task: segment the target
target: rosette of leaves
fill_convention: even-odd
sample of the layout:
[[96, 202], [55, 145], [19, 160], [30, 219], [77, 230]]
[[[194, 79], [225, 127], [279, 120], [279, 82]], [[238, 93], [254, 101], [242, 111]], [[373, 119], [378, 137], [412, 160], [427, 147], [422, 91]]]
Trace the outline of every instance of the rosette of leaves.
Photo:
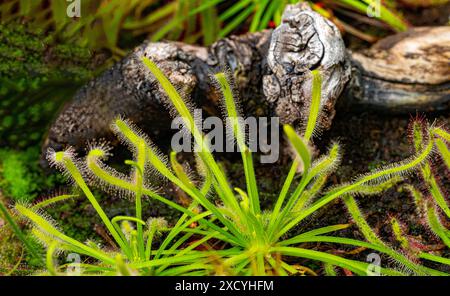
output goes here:
[[[337, 266], [359, 275], [372, 274], [368, 263], [305, 247], [309, 243], [323, 242], [371, 249], [387, 255], [406, 268], [379, 267], [381, 274], [392, 275], [412, 274], [429, 275], [441, 275], [445, 273], [421, 265], [380, 241], [368, 225], [351, 196], [379, 193], [399, 182], [402, 175], [421, 168], [433, 153], [436, 135], [444, 130], [435, 128], [430, 131], [430, 136], [410, 158], [355, 178], [353, 182], [324, 189], [329, 174], [337, 169], [341, 155], [339, 144], [333, 143], [325, 155], [315, 160], [309, 146], [320, 111], [321, 87], [320, 71], [316, 70], [311, 73], [314, 82], [309, 116], [301, 136], [289, 125], [284, 126], [284, 132], [297, 154], [273, 207], [264, 210], [259, 202], [260, 191], [255, 175], [252, 153], [248, 147], [235, 94], [227, 76], [221, 72], [213, 76], [223, 95], [225, 115], [231, 123], [228, 127], [241, 154], [247, 188], [234, 188], [210, 150], [207, 136], [197, 127], [190, 108], [191, 104], [181, 97], [177, 90], [152, 61], [144, 56], [143, 61], [167, 93], [168, 104], [183, 120], [198, 148], [196, 154], [198, 168], [196, 176], [178, 162], [174, 151], [167, 160], [144, 134], [130, 122], [119, 118], [112, 123], [112, 128], [133, 153], [133, 160], [125, 161], [131, 168], [131, 174], [122, 173], [105, 164], [110, 151], [104, 145], [91, 145], [84, 161], [77, 157], [71, 149], [59, 152], [49, 151], [48, 157], [51, 163], [63, 171], [83, 193], [101, 218], [117, 246], [113, 249], [104, 249], [90, 242], [84, 243], [77, 241], [61, 232], [54, 221], [43, 212], [43, 208], [52, 203], [66, 200], [69, 196], [58, 197], [33, 205], [16, 204], [15, 210], [32, 223], [32, 232], [47, 248], [47, 273], [60, 275], [66, 266], [55, 266], [52, 257], [59, 252], [76, 252], [90, 258], [81, 265], [84, 274], [99, 274], [204, 275], [219, 274], [242, 275], [289, 275], [298, 273], [297, 261], [305, 259], [323, 263], [327, 274], [334, 274]], [[292, 230], [309, 218], [317, 211], [339, 198], [344, 198], [356, 223], [368, 241], [362, 241], [333, 235], [351, 224], [332, 225], [315, 229], [304, 229], [300, 234], [292, 235]], [[135, 202], [135, 216], [108, 217], [90, 189], [91, 185], [97, 186], [110, 193], [129, 197]], [[164, 220], [142, 217], [142, 198], [151, 198], [180, 211], [181, 217], [174, 225], [168, 225]], [[192, 199], [190, 206], [184, 207], [159, 194], [152, 184], [152, 177], [156, 173], [170, 181]], [[160, 235], [158, 243], [154, 243], [156, 235]]]

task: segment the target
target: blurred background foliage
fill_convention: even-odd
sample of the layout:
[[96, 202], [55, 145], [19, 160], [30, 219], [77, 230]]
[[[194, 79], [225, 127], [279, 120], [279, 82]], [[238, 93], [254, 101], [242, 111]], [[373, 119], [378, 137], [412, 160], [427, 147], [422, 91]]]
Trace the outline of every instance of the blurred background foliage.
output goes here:
[[[45, 31], [53, 31], [66, 40], [70, 40], [81, 46], [86, 46], [91, 49], [108, 49], [115, 55], [124, 55], [132, 40], [149, 37], [155, 42], [164, 38], [192, 43], [201, 43], [207, 45], [236, 31], [258, 31], [280, 23], [282, 13], [286, 5], [303, 2], [298, 0], [134, 0], [80, 0], [81, 18], [68, 18], [66, 11], [70, 2], [63, 0], [6, 0], [0, 7], [1, 21], [21, 20], [34, 25]], [[339, 19], [339, 15], [349, 15], [373, 25], [386, 26], [393, 30], [400, 31], [407, 29], [408, 24], [397, 9], [398, 1], [390, 0], [380, 2], [376, 0], [339, 0], [333, 1], [325, 0], [323, 1], [308, 1], [314, 9], [342, 25], [343, 21]], [[423, 1], [408, 0], [408, 5], [423, 5]], [[448, 1], [439, 0], [435, 4]], [[375, 17], [379, 23], [374, 22]]]

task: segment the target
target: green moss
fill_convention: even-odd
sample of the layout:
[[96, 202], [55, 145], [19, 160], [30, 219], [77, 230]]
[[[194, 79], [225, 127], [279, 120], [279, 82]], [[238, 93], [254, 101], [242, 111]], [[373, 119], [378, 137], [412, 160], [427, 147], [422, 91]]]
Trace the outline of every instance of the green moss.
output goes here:
[[40, 155], [38, 147], [33, 147], [23, 151], [18, 151], [7, 149], [0, 149], [0, 188], [5, 195], [16, 201], [27, 201], [29, 202], [36, 198], [43, 189], [48, 188], [54, 188], [56, 184], [61, 183], [63, 178], [55, 174], [47, 176], [42, 170], [38, 164]]
[[88, 80], [94, 76], [94, 72], [100, 71], [93, 63], [94, 55], [89, 49], [75, 45], [67, 41], [56, 40], [50, 32], [49, 38], [38, 30], [16, 23], [0, 24], [0, 145], [4, 146], [25, 148], [32, 144], [38, 143], [56, 112], [66, 100], [71, 98], [76, 90]]

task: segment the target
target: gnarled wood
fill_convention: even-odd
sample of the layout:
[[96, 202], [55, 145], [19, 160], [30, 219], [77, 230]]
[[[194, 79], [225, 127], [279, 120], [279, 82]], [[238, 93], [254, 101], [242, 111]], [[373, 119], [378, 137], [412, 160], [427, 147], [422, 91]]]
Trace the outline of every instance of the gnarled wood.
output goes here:
[[163, 132], [170, 127], [169, 121], [170, 117], [164, 107], [166, 100], [165, 94], [155, 79], [140, 61], [143, 55], [157, 62], [162, 70], [185, 95], [212, 114], [221, 97], [208, 76], [227, 67], [234, 76], [245, 114], [259, 116], [277, 114], [284, 123], [290, 123], [301, 129], [302, 119], [307, 118], [309, 102], [311, 98], [311, 70], [320, 68], [324, 84], [321, 106], [327, 115], [322, 117], [322, 126], [329, 126], [334, 115], [334, 105], [349, 77], [349, 65], [345, 58], [345, 48], [339, 32], [333, 24], [310, 9], [308, 5], [300, 4], [287, 7], [283, 17], [282, 25], [275, 30], [232, 37], [220, 40], [208, 48], [187, 45], [175, 42], [144, 43], [122, 61], [80, 90], [59, 115], [50, 129], [43, 148], [61, 149], [68, 145], [82, 148], [88, 138], [112, 138], [108, 126], [116, 116], [121, 115], [129, 118], [151, 135]]
[[163, 107], [167, 101], [166, 95], [155, 79], [139, 60], [145, 55], [157, 62], [163, 71], [183, 93], [210, 114], [219, 114], [217, 106], [221, 97], [211, 81], [209, 75], [228, 68], [234, 77], [245, 115], [263, 116], [278, 115], [283, 123], [289, 123], [301, 130], [308, 115], [311, 96], [311, 70], [319, 69], [323, 77], [320, 124], [322, 128], [328, 128], [334, 116], [334, 104], [345, 87], [346, 95], [342, 99], [354, 104], [403, 111], [426, 110], [446, 107], [450, 99], [450, 75], [449, 70], [450, 44], [450, 27], [419, 28], [384, 39], [368, 51], [359, 53], [346, 52], [339, 32], [333, 24], [310, 9], [307, 4], [287, 5], [280, 26], [273, 31], [269, 30], [221, 39], [208, 48], [188, 45], [177, 42], [144, 43], [123, 60], [81, 89], [62, 111], [50, 129], [43, 148], [62, 149], [66, 146], [84, 147], [87, 139], [102, 138], [112, 139], [109, 125], [116, 116], [121, 115], [131, 119], [152, 137], [168, 131], [170, 120], [169, 112]]
[[366, 51], [352, 54], [352, 62], [356, 71], [348, 90], [350, 96], [354, 99], [353, 103], [373, 106], [380, 108], [401, 111], [409, 111], [445, 108], [447, 103], [450, 99], [450, 27], [422, 27], [385, 38]]

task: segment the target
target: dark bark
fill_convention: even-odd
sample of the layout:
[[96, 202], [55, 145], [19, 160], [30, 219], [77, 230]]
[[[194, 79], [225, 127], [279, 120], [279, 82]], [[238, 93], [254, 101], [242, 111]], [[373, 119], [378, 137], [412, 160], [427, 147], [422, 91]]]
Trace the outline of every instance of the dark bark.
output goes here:
[[367, 51], [350, 54], [354, 71], [351, 82], [347, 88], [347, 104], [363, 105], [385, 110], [401, 112], [430, 111], [447, 108], [450, 100], [450, 27], [422, 27], [412, 29], [404, 33], [397, 34], [386, 38], [380, 41]]
[[357, 53], [346, 52], [340, 33], [334, 25], [303, 3], [286, 7], [281, 25], [273, 31], [269, 30], [220, 40], [208, 48], [188, 45], [176, 42], [144, 43], [122, 61], [80, 90], [74, 98], [59, 115], [49, 132], [43, 148], [62, 149], [66, 146], [84, 147], [87, 140], [94, 138], [112, 139], [109, 124], [119, 115], [129, 118], [152, 137], [167, 133], [170, 126], [170, 116], [166, 108], [167, 98], [156, 80], [140, 61], [143, 55], [157, 62], [162, 70], [187, 98], [191, 98], [196, 106], [200, 106], [209, 114], [220, 114], [217, 107], [221, 98], [210, 78], [211, 74], [227, 69], [234, 76], [236, 89], [239, 94], [244, 116], [279, 116], [282, 123], [291, 123], [301, 132], [308, 114], [311, 95], [311, 70], [319, 69], [323, 77], [321, 105], [320, 128], [328, 129], [335, 113], [334, 105], [346, 86], [346, 96], [340, 99], [352, 104], [404, 111], [423, 110], [448, 105], [450, 76], [448, 64], [450, 57], [450, 31], [448, 27], [418, 29], [391, 37], [379, 43], [367, 52]]
[[191, 97], [196, 106], [202, 106], [208, 113], [217, 114], [217, 106], [221, 98], [209, 76], [226, 68], [234, 76], [236, 87], [246, 116], [278, 115], [283, 123], [291, 123], [301, 130], [304, 119], [308, 116], [309, 101], [311, 97], [311, 70], [319, 68], [323, 76], [322, 115], [320, 125], [325, 128], [329, 126], [334, 115], [334, 105], [349, 78], [350, 70], [349, 64], [345, 57], [345, 49], [340, 33], [332, 23], [313, 11], [305, 3], [294, 6], [288, 6], [283, 16], [283, 23], [276, 30], [230, 37], [220, 40], [208, 48], [187, 45], [176, 42], [145, 43], [123, 60], [81, 89], [59, 115], [51, 127], [43, 148], [45, 150], [49, 147], [59, 150], [68, 145], [79, 148], [85, 146], [86, 140], [94, 138], [111, 138], [109, 125], [115, 117], [120, 115], [130, 119], [152, 136], [158, 133], [164, 133], [170, 126], [170, 117], [163, 106], [168, 104], [164, 92], [151, 74], [140, 61], [143, 56], [149, 57], [156, 62], [162, 70], [186, 97]]

